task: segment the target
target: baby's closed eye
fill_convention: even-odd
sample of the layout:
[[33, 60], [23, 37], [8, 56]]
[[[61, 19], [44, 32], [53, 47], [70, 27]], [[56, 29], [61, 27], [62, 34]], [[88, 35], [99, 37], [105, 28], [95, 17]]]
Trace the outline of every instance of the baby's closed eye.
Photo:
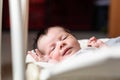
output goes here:
[[68, 36], [69, 35], [66, 35], [62, 36], [61, 40], [65, 40]]
[[52, 46], [51, 49], [52, 52], [55, 48], [55, 46]]

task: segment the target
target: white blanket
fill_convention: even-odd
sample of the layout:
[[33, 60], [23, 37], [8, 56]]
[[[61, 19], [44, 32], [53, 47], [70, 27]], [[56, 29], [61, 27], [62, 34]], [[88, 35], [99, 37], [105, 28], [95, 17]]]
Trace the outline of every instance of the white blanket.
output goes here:
[[40, 78], [43, 80], [78, 80], [82, 79], [87, 80], [93, 80], [93, 78], [98, 80], [99, 79], [111, 79], [109, 80], [116, 79], [120, 79], [120, 46], [118, 47], [106, 48], [100, 49], [94, 52], [94, 53], [92, 52], [84, 54], [78, 55], [79, 56], [74, 56], [66, 60], [61, 63], [58, 64], [42, 70]]
[[[120, 46], [116, 46], [118, 47], [103, 48], [93, 51], [88, 52], [84, 54], [80, 54], [76, 56], [75, 55], [71, 57], [56, 65], [52, 64], [44, 63], [40, 62], [36, 62], [32, 59], [30, 55], [27, 56], [26, 61], [27, 63], [31, 62], [34, 63], [34, 67], [33, 68], [33, 65], [28, 67], [32, 67], [29, 69], [27, 69], [28, 73], [29, 73], [27, 77], [29, 76], [29, 79], [27, 80], [35, 80], [35, 79], [42, 80], [111, 80], [116, 79], [120, 80]], [[80, 43], [82, 48], [86, 48], [86, 45], [87, 39], [83, 40], [79, 40]], [[106, 41], [109, 39], [102, 39], [100, 40]], [[41, 70], [41, 67], [45, 67], [43, 68]], [[35, 75], [36, 72], [36, 76], [32, 76]], [[37, 64], [37, 67], [35, 67], [36, 66]], [[32, 72], [33, 74], [31, 74]], [[34, 77], [34, 79], [32, 78]]]

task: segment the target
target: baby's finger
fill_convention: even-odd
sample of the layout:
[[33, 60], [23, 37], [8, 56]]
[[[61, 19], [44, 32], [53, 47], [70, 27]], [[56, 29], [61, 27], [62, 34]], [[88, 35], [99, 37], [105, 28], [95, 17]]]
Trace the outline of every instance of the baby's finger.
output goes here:
[[31, 51], [28, 51], [28, 55], [29, 54], [33, 57], [35, 61], [39, 61], [40, 59], [36, 54]]
[[90, 38], [89, 41], [96, 41], [97, 40], [96, 37], [94, 37], [94, 36]]
[[42, 57], [44, 55], [37, 49], [35, 49], [35, 52], [37, 56]]

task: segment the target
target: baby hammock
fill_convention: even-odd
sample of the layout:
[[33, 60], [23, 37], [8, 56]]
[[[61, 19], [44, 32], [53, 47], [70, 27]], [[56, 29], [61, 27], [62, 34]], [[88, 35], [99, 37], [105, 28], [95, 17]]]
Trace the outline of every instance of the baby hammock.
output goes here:
[[[12, 67], [13, 71], [13, 80], [25, 80], [25, 55], [27, 48], [27, 32], [28, 28], [27, 30], [28, 22], [28, 0], [9, 0], [10, 17], [11, 25], [10, 30], [11, 28], [11, 35], [12, 51], [12, 63], [13, 69]], [[4, 0], [0, 0], [0, 27], [1, 29], [2, 9], [2, 1]], [[0, 33], [0, 40], [1, 38], [1, 31]], [[1, 46], [1, 41], [0, 43], [0, 48]], [[1, 53], [1, 49], [0, 51]], [[52, 78], [54, 78], [53, 76]]]
[[[43, 62], [36, 62], [33, 58], [33, 57], [28, 54], [26, 58], [27, 68], [27, 76], [28, 80], [111, 80], [120, 79], [120, 68], [119, 70], [120, 64], [120, 45], [116, 47], [102, 48], [96, 50], [92, 50], [84, 53], [83, 52], [82, 50], [79, 51], [74, 55], [63, 61], [61, 63], [55, 64]], [[81, 49], [85, 49], [88, 41], [88, 39], [81, 39], [83, 40], [79, 40], [80, 46], [81, 44]], [[109, 38], [101, 38], [102, 41], [108, 42]], [[82, 51], [82, 54], [81, 52]]]

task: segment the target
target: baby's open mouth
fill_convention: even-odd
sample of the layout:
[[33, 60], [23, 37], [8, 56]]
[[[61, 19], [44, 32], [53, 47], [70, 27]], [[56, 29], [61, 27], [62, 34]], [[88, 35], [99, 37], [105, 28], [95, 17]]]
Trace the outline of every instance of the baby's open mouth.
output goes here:
[[67, 55], [71, 53], [71, 48], [66, 48], [63, 53], [63, 57], [65, 55]]

